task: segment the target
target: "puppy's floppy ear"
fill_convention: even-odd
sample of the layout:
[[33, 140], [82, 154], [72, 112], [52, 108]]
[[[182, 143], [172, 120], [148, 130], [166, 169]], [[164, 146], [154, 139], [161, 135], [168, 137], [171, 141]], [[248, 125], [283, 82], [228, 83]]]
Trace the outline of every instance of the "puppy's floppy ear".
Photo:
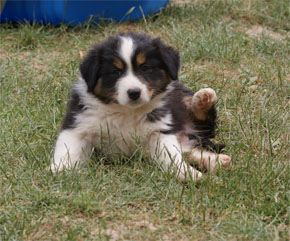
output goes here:
[[178, 72], [180, 64], [180, 60], [179, 53], [172, 48], [165, 45], [164, 45], [160, 39], [161, 38], [157, 38], [153, 40], [153, 44], [158, 48], [159, 52], [165, 66], [166, 70], [173, 81], [178, 79]]
[[88, 92], [92, 92], [95, 87], [100, 76], [101, 57], [102, 51], [100, 47], [100, 46], [95, 46], [92, 50], [91, 49], [83, 60], [80, 65], [80, 71], [83, 78], [86, 82], [88, 87]]

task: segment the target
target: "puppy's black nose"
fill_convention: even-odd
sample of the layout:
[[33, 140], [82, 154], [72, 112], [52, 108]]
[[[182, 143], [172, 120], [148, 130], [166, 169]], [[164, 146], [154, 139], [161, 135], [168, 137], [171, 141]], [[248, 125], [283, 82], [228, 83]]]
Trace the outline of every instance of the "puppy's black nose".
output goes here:
[[131, 100], [136, 100], [140, 97], [141, 93], [141, 90], [138, 88], [133, 88], [135, 89], [130, 89], [127, 91], [128, 95]]

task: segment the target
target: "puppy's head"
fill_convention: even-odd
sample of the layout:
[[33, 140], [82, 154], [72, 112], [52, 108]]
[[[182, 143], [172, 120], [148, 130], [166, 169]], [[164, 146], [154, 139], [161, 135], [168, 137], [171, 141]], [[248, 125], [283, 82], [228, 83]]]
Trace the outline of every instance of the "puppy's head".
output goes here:
[[80, 66], [80, 71], [83, 78], [86, 82], [88, 87], [88, 92], [93, 94], [104, 103], [108, 104], [113, 103], [133, 107], [142, 105], [149, 102], [156, 96], [165, 91], [169, 83], [173, 80], [177, 80], [178, 76], [179, 62], [179, 56], [177, 52], [171, 48], [164, 45], [160, 39], [152, 39], [145, 35], [129, 33], [127, 34], [120, 34], [109, 38], [100, 44], [95, 46], [84, 59]]

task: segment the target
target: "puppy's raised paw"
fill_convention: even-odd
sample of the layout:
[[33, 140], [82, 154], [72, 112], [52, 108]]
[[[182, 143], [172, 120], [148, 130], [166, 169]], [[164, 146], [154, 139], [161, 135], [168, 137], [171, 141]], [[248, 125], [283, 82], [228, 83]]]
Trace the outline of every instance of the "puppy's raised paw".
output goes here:
[[193, 113], [197, 119], [203, 120], [206, 119], [206, 115], [208, 110], [214, 105], [217, 99], [217, 98], [216, 94], [214, 90], [210, 88], [205, 88], [201, 89], [193, 95], [191, 105]]
[[214, 105], [217, 99], [217, 98], [216, 94], [214, 90], [210, 88], [204, 88], [202, 89], [201, 89], [197, 92], [196, 92], [192, 98], [192, 106], [195, 110], [198, 109], [205, 111], [209, 109], [212, 105]]

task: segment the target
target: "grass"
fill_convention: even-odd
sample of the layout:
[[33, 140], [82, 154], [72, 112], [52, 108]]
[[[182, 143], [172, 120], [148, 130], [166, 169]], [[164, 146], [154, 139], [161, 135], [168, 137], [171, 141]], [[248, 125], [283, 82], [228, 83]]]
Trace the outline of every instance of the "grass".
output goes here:
[[[98, 25], [70, 28], [65, 25], [58, 27], [23, 24], [13, 26], [5, 24], [0, 25], [0, 67], [1, 97], [0, 119], [1, 123], [0, 188], [0, 240], [290, 240], [290, 140], [289, 112], [290, 108], [289, 37], [289, 5], [287, 0], [271, 1], [206, 1], [196, 0], [184, 6], [170, 6], [159, 14], [140, 21], [128, 23], [102, 23]], [[218, 176], [207, 175], [204, 182], [183, 184], [163, 173], [154, 165], [150, 165], [143, 160], [141, 153], [130, 159], [108, 164], [101, 156], [90, 162], [84, 169], [52, 176], [48, 168], [58, 130], [65, 111], [70, 85], [77, 77], [81, 51], [86, 51], [95, 43], [120, 31], [137, 31], [160, 37], [180, 51], [182, 63], [179, 79], [195, 90], [209, 86], [215, 89], [219, 97], [218, 107], [220, 123], [217, 140], [227, 144], [226, 152], [233, 158], [233, 169], [229, 172], [220, 169]], [[257, 25], [283, 37], [279, 40], [274, 39], [265, 32], [257, 36], [246, 35], [247, 29]]]

